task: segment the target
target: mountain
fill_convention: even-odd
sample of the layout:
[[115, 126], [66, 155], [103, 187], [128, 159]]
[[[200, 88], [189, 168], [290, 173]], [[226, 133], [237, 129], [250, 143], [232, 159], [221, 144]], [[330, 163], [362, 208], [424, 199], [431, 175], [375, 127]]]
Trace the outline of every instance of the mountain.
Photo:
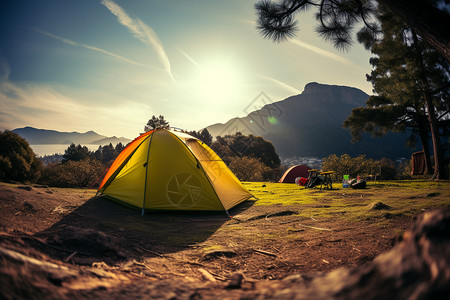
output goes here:
[[72, 144], [70, 143], [85, 145], [89, 144], [106, 145], [110, 143], [114, 145], [120, 142], [125, 145], [132, 140], [122, 137], [118, 138], [114, 136], [115, 137], [109, 137], [100, 135], [93, 131], [89, 131], [85, 133], [71, 132], [61, 132], [53, 130], [38, 129], [31, 127], [25, 127], [23, 128], [18, 128], [11, 131], [15, 133], [27, 140], [29, 144], [35, 145], [46, 144]]
[[[382, 157], [394, 158], [410, 156], [413, 151], [405, 146], [408, 134], [390, 133], [380, 138], [375, 138], [364, 134], [362, 141], [357, 143], [351, 143], [351, 134], [341, 126], [350, 114], [353, 108], [364, 106], [370, 96], [359, 89], [345, 86], [327, 85], [313, 82], [306, 85], [302, 93], [274, 103], [263, 92], [244, 109], [249, 114], [245, 117], [232, 119], [224, 124], [216, 124], [206, 127], [212, 136], [221, 136], [239, 131], [243, 134], [251, 134], [263, 137], [273, 143], [278, 154], [284, 158], [296, 156], [303, 157], [326, 157], [332, 154], [342, 155], [346, 153], [352, 156], [365, 154], [369, 157], [378, 159]], [[256, 110], [250, 111], [253, 107]]]

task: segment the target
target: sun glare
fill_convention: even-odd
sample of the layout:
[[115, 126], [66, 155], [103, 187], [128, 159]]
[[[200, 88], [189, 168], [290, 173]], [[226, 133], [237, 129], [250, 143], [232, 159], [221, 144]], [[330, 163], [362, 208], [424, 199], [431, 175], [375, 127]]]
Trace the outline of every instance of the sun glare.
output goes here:
[[241, 70], [229, 63], [223, 62], [216, 62], [201, 67], [196, 80], [196, 87], [198, 94], [202, 101], [209, 103], [221, 103], [231, 101], [237, 97], [241, 93], [242, 81]]

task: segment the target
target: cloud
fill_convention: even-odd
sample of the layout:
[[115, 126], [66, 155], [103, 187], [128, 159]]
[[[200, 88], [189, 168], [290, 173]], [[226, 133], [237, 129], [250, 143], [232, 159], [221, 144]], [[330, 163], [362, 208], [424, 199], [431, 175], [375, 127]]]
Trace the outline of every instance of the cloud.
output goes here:
[[138, 24], [139, 24], [146, 36], [150, 44], [152, 45], [156, 52], [159, 58], [170, 77], [171, 77], [172, 81], [175, 81], [172, 74], [171, 69], [171, 67], [169, 59], [161, 43], [153, 29], [141, 21], [142, 20], [137, 19]]
[[257, 22], [253, 20], [241, 19], [236, 20], [242, 23], [246, 23], [245, 24], [251, 25], [251, 26], [256, 28], [257, 26]]
[[359, 66], [353, 62], [343, 57], [322, 49], [318, 47], [312, 45], [301, 41], [297, 39], [289, 39], [290, 42], [305, 49], [309, 50], [317, 54], [322, 56], [336, 61], [347, 65], [355, 66], [359, 68], [361, 67]]
[[201, 69], [201, 66], [189, 55], [184, 51], [178, 47], [175, 48], [181, 53], [191, 62], [199, 69]]
[[275, 83], [281, 87], [282, 87], [290, 92], [294, 93], [296, 95], [301, 93], [302, 92], [298, 89], [292, 86], [274, 78], [268, 76], [262, 75], [261, 76], [261, 77], [267, 80], [271, 81]]
[[74, 41], [58, 36], [42, 30], [38, 29], [33, 29], [36, 31], [42, 34], [53, 38], [61, 41], [65, 43], [70, 45], [82, 47], [108, 55], [120, 60], [134, 65], [145, 66], [132, 60], [113, 53], [97, 47], [91, 46], [86, 44], [78, 43]]
[[139, 25], [131, 18], [128, 15], [121, 7], [112, 1], [110, 0], [102, 0], [101, 3], [102, 4], [113, 14], [118, 18], [119, 23], [128, 28], [131, 33], [137, 38], [141, 40], [142, 42], [146, 42], [145, 36], [142, 31]]
[[3, 81], [8, 80], [10, 72], [9, 64], [8, 63], [1, 55], [1, 52], [0, 55], [0, 83]]
[[92, 106], [91, 102], [83, 103], [75, 97], [67, 96], [48, 85], [36, 84], [17, 84], [7, 81], [0, 83], [0, 129], [13, 129], [26, 126], [63, 131], [77, 131], [82, 132], [93, 130], [101, 134], [130, 137], [138, 136], [143, 120], [148, 119], [147, 112], [151, 110], [148, 105], [126, 100], [114, 105], [102, 105]]
[[139, 19], [133, 20], [121, 7], [111, 0], [102, 0], [101, 3], [113, 14], [117, 17], [119, 23], [126, 27], [133, 35], [135, 37], [144, 43], [148, 44], [153, 47], [159, 59], [163, 65], [170, 78], [174, 81], [173, 74], [172, 76], [170, 61], [166, 53], [162, 44], [154, 30], [149, 26]]

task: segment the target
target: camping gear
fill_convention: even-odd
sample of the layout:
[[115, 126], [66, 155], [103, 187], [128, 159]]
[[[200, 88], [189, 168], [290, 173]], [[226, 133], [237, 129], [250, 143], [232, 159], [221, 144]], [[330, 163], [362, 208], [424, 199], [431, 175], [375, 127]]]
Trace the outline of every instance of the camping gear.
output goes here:
[[295, 165], [287, 170], [283, 175], [279, 181], [281, 183], [294, 183], [297, 177], [301, 177], [308, 178], [309, 176], [308, 170], [312, 169], [306, 165]]
[[424, 151], [420, 151], [412, 154], [411, 163], [411, 175], [423, 175], [425, 172], [425, 158]]
[[343, 175], [343, 188], [348, 188], [349, 186], [349, 175]]
[[320, 172], [319, 175], [321, 175], [323, 179], [322, 185], [321, 186], [321, 190], [323, 184], [323, 189], [332, 190], [332, 183], [331, 174], [333, 174], [336, 172], [334, 171], [327, 171], [323, 172]]
[[317, 169], [311, 169], [307, 171], [310, 173], [308, 180], [309, 179], [308, 184], [307, 182], [306, 188], [311, 188], [316, 186], [319, 185], [321, 186], [320, 189], [327, 189], [332, 190], [332, 183], [331, 174], [335, 174], [335, 171], [326, 171], [324, 172]]
[[365, 180], [361, 180], [353, 179], [354, 180], [350, 181], [350, 187], [354, 189], [362, 189], [366, 188], [367, 184]]
[[118, 201], [136, 208], [144, 210], [204, 210], [208, 211], [227, 210], [253, 196], [244, 187], [215, 152], [200, 140], [185, 133], [173, 130], [157, 129], [143, 134], [130, 143], [119, 155], [113, 163], [100, 185], [97, 193], [107, 198]]
[[304, 186], [308, 183], [308, 178], [302, 177], [297, 177], [295, 180], [295, 182], [297, 185]]

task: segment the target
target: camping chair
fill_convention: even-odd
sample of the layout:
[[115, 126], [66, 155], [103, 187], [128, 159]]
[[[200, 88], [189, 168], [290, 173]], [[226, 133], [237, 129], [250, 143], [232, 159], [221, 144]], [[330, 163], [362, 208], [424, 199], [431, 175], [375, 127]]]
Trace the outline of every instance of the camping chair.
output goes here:
[[335, 173], [335, 171], [328, 171], [324, 172], [320, 171], [317, 169], [312, 169], [307, 171], [310, 173], [308, 178], [309, 180], [307, 186], [306, 184], [306, 188], [311, 188], [320, 185], [320, 189], [322, 190], [323, 189], [332, 190], [332, 183], [331, 174]]
[[321, 184], [321, 178], [317, 175], [319, 174], [319, 170], [317, 169], [311, 169], [307, 171], [309, 172], [309, 174], [308, 178], [308, 182], [305, 187], [306, 188], [311, 188], [317, 185]]
[[324, 172], [320, 172], [319, 175], [323, 176], [323, 178], [321, 186], [321, 191], [323, 186], [323, 189], [332, 190], [332, 183], [331, 174], [335, 173], [335, 171], [328, 171]]

